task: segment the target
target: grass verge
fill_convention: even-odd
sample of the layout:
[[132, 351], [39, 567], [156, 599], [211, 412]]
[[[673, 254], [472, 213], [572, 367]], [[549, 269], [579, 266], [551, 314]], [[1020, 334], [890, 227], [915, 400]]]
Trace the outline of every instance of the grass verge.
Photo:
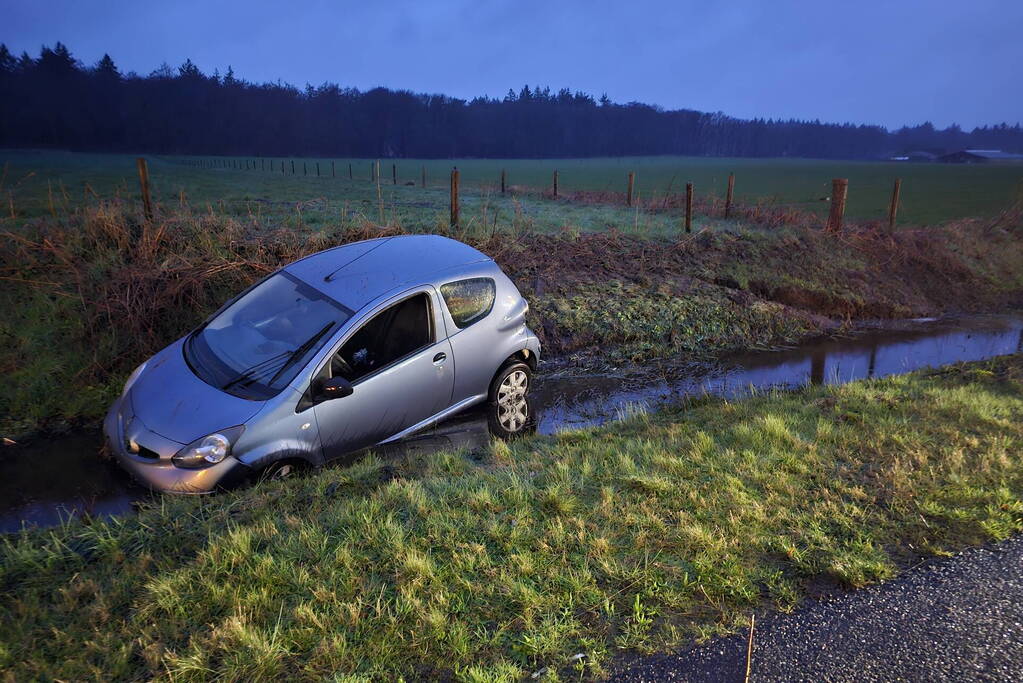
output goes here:
[[487, 452], [438, 454], [387, 463], [370, 457], [356, 465], [207, 499], [164, 498], [135, 517], [28, 532], [0, 540], [0, 669], [7, 680], [162, 678], [180, 680], [294, 678], [345, 680], [448, 677], [468, 681], [514, 680], [547, 666], [550, 678], [599, 675], [616, 651], [655, 651], [743, 626], [751, 609], [791, 609], [820, 582], [855, 587], [890, 578], [910, 558], [940, 554], [1023, 531], [1023, 357], [1015, 356], [938, 371], [790, 393], [770, 393], [740, 402], [708, 400], [598, 428], [492, 446]]

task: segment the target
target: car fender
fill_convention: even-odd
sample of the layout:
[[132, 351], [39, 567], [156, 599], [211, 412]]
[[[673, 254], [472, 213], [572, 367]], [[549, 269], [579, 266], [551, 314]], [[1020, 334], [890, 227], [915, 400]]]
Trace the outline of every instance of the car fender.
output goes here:
[[248, 422], [244, 433], [235, 446], [234, 454], [237, 459], [255, 470], [259, 470], [277, 460], [298, 458], [314, 466], [324, 464], [318, 427], [313, 411], [296, 412], [295, 408], [301, 396], [294, 389], [283, 392]]

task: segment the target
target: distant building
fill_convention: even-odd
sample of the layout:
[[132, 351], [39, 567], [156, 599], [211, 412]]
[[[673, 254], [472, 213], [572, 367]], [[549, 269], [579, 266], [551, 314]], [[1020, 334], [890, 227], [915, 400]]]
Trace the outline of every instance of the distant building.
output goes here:
[[962, 150], [938, 157], [937, 161], [945, 163], [974, 163], [1023, 162], [1023, 154], [1017, 154], [1004, 152], [1000, 150]]
[[920, 150], [907, 152], [907, 153], [891, 157], [890, 160], [895, 161], [903, 161], [922, 162], [933, 161], [937, 159], [938, 155], [931, 152]]

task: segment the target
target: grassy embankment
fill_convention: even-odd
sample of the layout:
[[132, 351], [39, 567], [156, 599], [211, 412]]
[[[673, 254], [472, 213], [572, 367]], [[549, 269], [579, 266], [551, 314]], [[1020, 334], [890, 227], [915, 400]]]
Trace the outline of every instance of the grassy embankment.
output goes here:
[[1017, 356], [935, 372], [760, 396], [738, 403], [710, 400], [593, 429], [494, 445], [484, 452], [437, 454], [392, 462], [369, 459], [350, 467], [206, 499], [167, 498], [132, 517], [30, 532], [0, 540], [0, 666], [7, 680], [160, 678], [186, 680], [455, 678], [459, 680], [516, 680], [544, 666], [566, 678], [599, 675], [618, 652], [658, 650], [744, 626], [752, 610], [793, 608], [811, 591], [828, 585], [854, 587], [886, 579], [918, 556], [939, 555], [1023, 530], [1023, 357]]
[[[464, 193], [463, 228], [447, 228], [444, 191], [396, 186], [379, 192], [367, 182], [336, 182], [338, 196], [284, 202], [268, 173], [199, 171], [169, 164], [154, 172], [154, 184], [163, 190], [155, 221], [142, 222], [131, 184], [109, 168], [90, 181], [71, 174], [39, 194], [43, 173], [7, 183], [11, 198], [28, 215], [2, 219], [0, 251], [0, 366], [8, 380], [0, 394], [0, 434], [11, 436], [81, 421], [95, 421], [119, 390], [120, 382], [136, 364], [192, 327], [221, 302], [251, 281], [305, 254], [356, 239], [405, 232], [439, 232], [470, 242], [497, 259], [532, 303], [530, 323], [543, 339], [546, 355], [586, 363], [618, 364], [674, 357], [703, 357], [724, 351], [786, 344], [854, 319], [912, 317], [958, 311], [998, 310], [1016, 303], [1023, 286], [1023, 245], [1018, 214], [923, 229], [901, 229], [892, 237], [855, 224], [841, 237], [822, 232], [815, 217], [786, 209], [739, 206], [733, 219], [724, 220], [719, 202], [701, 202], [693, 235], [679, 234], [677, 194], [631, 209], [608, 203], [621, 198], [610, 194], [577, 194], [574, 199], [553, 201], [528, 192], [498, 200], [487, 191]], [[287, 178], [289, 191], [309, 192], [307, 179]], [[179, 180], [195, 183], [179, 194], [166, 190]], [[223, 192], [236, 198], [220, 202], [202, 200]], [[89, 182], [88, 190], [67, 188]]]

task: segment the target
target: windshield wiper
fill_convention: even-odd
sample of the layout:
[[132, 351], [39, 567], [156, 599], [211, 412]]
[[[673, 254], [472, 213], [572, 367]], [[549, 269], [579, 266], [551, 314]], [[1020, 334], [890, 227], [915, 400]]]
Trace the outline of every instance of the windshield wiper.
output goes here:
[[277, 354], [258, 363], [240, 372], [221, 387], [223, 391], [237, 384], [253, 382], [260, 374], [265, 374], [274, 363], [283, 360], [284, 362], [266, 384], [270, 386], [291, 366], [305, 355], [328, 330], [334, 326], [334, 322], [328, 322], [321, 329], [295, 349]]
[[248, 381], [254, 380], [258, 373], [267, 370], [267, 366], [278, 361], [285, 360], [290, 357], [291, 351], [285, 351], [259, 362], [240, 372], [222, 386], [221, 389], [225, 390], [237, 384]]
[[267, 383], [269, 387], [290, 367], [299, 360], [334, 326], [334, 322], [327, 322], [321, 329], [292, 352], [286, 361]]

